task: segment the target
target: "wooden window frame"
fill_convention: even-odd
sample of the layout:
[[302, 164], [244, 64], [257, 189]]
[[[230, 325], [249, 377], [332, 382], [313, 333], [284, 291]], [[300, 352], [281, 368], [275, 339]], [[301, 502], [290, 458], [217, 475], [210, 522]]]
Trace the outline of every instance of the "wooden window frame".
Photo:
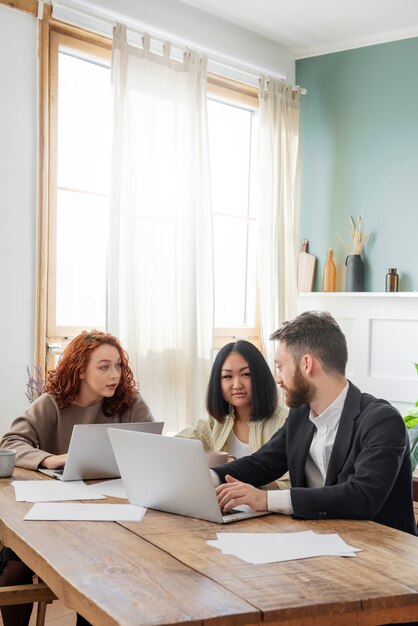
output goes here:
[[38, 11], [38, 0], [0, 0], [0, 4], [2, 4], [14, 9], [30, 14], [37, 17]]
[[[70, 338], [78, 334], [85, 327], [57, 327], [55, 317], [56, 291], [55, 287], [56, 271], [57, 151], [58, 103], [58, 52], [60, 46], [64, 46], [70, 50], [109, 62], [111, 55], [111, 39], [58, 21], [51, 17], [51, 8], [44, 5], [44, 18], [40, 21], [39, 38], [40, 70], [40, 108], [39, 171], [40, 183], [39, 187], [38, 274], [36, 342], [36, 361], [43, 369], [43, 364], [49, 369], [55, 366], [56, 353], [67, 343]], [[258, 109], [258, 89], [212, 74], [208, 74], [208, 95], [217, 99], [255, 109]], [[213, 349], [218, 349], [230, 341], [243, 338], [253, 342], [261, 349], [261, 342], [257, 301], [256, 320], [256, 327], [214, 328]]]
[[61, 351], [70, 338], [80, 333], [81, 327], [57, 327], [55, 323], [56, 235], [57, 181], [57, 145], [58, 103], [57, 99], [58, 73], [58, 52], [60, 46], [110, 63], [111, 49], [111, 40], [83, 29], [65, 24], [51, 18], [51, 8], [44, 6], [44, 18], [40, 21], [39, 38], [40, 72], [40, 97], [39, 182], [38, 276], [36, 342], [36, 361], [42, 369], [49, 369], [55, 366], [56, 353]]

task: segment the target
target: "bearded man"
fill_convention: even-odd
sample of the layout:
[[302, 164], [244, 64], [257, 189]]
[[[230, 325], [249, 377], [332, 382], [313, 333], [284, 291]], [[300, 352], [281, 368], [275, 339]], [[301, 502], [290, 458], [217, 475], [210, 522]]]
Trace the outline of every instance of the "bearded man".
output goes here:
[[[386, 401], [362, 392], [346, 379], [345, 373], [348, 356], [345, 336], [332, 316], [325, 312], [312, 311], [303, 313], [272, 334], [271, 339], [278, 342], [276, 354], [276, 381], [281, 387], [290, 410], [286, 423], [269, 441], [254, 454], [212, 469], [220, 506], [225, 512], [238, 505], [246, 504], [257, 510], [267, 510], [304, 519], [346, 518], [371, 520], [413, 534], [417, 534], [412, 501], [412, 475], [408, 437], [405, 425], [399, 411]], [[280, 478], [289, 470], [292, 488], [281, 490], [265, 490], [257, 488]]]

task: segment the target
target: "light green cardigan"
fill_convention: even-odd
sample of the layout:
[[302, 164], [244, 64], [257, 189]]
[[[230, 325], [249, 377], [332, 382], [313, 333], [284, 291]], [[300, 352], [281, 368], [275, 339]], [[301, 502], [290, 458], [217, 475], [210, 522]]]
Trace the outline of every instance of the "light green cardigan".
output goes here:
[[[188, 426], [175, 436], [201, 440], [206, 452], [213, 451], [227, 451], [227, 444], [228, 438], [232, 430], [235, 417], [233, 407], [231, 411], [225, 418], [225, 422], [220, 423], [211, 416], [207, 419], [200, 419], [195, 426]], [[285, 422], [288, 414], [288, 410], [278, 405], [271, 418], [253, 422], [249, 422], [249, 440], [248, 444], [250, 454], [256, 451], [263, 445], [269, 441], [272, 436]], [[281, 479], [276, 481], [278, 488], [289, 488], [290, 484], [287, 472]]]

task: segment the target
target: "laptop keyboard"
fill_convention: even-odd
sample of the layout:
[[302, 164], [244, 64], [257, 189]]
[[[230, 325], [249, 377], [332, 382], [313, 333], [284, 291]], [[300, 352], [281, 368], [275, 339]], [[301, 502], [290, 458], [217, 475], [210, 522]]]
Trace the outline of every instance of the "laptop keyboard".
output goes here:
[[225, 517], [229, 515], [236, 514], [244, 512], [237, 509], [232, 509], [226, 512], [222, 511], [222, 516]]

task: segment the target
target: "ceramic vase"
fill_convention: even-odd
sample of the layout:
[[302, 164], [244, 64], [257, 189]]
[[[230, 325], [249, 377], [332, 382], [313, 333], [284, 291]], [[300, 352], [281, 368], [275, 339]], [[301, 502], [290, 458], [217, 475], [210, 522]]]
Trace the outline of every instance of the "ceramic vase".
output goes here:
[[345, 262], [346, 266], [346, 292], [364, 292], [364, 264], [360, 254], [348, 255]]

